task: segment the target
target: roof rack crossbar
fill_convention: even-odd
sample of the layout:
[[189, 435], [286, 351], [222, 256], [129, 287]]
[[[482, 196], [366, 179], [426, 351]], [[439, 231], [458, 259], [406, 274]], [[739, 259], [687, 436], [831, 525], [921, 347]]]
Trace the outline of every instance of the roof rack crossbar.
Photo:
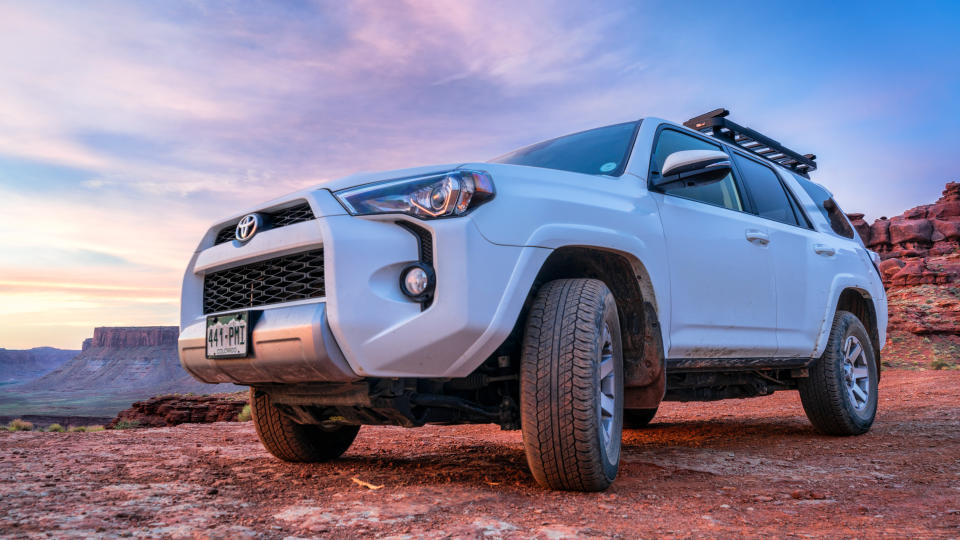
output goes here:
[[808, 177], [810, 171], [816, 170], [816, 156], [812, 154], [800, 154], [785, 147], [779, 142], [748, 128], [739, 125], [725, 118], [730, 114], [728, 110], [723, 108], [719, 108], [686, 121], [683, 125], [694, 130], [734, 144], [750, 152], [791, 170], [803, 176]]

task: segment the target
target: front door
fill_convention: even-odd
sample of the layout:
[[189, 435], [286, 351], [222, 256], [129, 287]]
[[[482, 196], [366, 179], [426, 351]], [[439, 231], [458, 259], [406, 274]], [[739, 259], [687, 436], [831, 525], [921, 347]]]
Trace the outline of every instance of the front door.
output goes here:
[[[769, 243], [770, 232], [765, 219], [747, 213], [741, 185], [732, 173], [719, 182], [697, 186], [669, 185], [652, 194], [659, 207], [665, 237], [670, 276], [671, 309], [669, 358], [734, 358], [772, 356], [777, 352], [777, 320], [776, 287]], [[651, 162], [651, 177], [658, 175], [667, 156], [675, 151], [696, 149], [725, 150], [710, 141], [672, 129], [663, 129], [658, 136]]]

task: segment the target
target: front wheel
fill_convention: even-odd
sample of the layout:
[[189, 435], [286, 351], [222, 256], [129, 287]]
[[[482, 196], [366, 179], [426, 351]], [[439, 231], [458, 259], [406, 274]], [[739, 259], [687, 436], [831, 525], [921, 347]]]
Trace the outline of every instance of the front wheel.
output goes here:
[[856, 435], [865, 433], [869, 430], [875, 418], [878, 400], [878, 369], [874, 350], [866, 329], [855, 315], [846, 311], [837, 311], [825, 353], [809, 368], [809, 377], [798, 380], [798, 387], [804, 411], [813, 425], [823, 433], [831, 435]]
[[337, 458], [347, 450], [358, 434], [359, 426], [347, 425], [328, 430], [316, 425], [299, 424], [280, 412], [272, 403], [267, 393], [251, 388], [250, 393], [251, 416], [258, 436], [264, 447], [273, 455], [281, 460], [293, 462], [320, 462]]
[[618, 474], [623, 414], [623, 377], [621, 335], [616, 304], [612, 294], [602, 281], [591, 279], [564, 279], [549, 282], [540, 289], [534, 301], [526, 322], [521, 361], [521, 420], [523, 441], [528, 464], [534, 477], [540, 485], [552, 489], [586, 491], [598, 491], [607, 488]]

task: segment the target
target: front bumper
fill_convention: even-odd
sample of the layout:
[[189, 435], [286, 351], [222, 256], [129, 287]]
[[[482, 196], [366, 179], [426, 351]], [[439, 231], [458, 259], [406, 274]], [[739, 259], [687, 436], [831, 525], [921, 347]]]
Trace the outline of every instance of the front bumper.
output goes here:
[[187, 326], [181, 333], [179, 345], [181, 362], [185, 369], [195, 377], [206, 382], [251, 384], [260, 383], [295, 383], [307, 381], [348, 382], [358, 379], [347, 363], [333, 337], [327, 321], [325, 302], [266, 309], [257, 318], [252, 332], [251, 347], [252, 353], [248, 358], [211, 360], [206, 357], [205, 342], [205, 320]]
[[[243, 246], [232, 243], [213, 245], [213, 231], [207, 234], [187, 269], [182, 293], [180, 355], [184, 369], [205, 382], [232, 382], [240, 384], [348, 381], [363, 377], [403, 377], [426, 378], [466, 377], [494, 352], [512, 330], [535, 277], [550, 250], [542, 248], [495, 245], [484, 238], [471, 216], [425, 222], [395, 215], [360, 217], [347, 216], [328, 190], [317, 190], [297, 195], [309, 201], [318, 219], [261, 232]], [[326, 297], [253, 308], [263, 312], [253, 329], [252, 354], [248, 359], [208, 360], [205, 355], [205, 315], [202, 304], [204, 274], [274, 257], [323, 247]], [[400, 293], [399, 271], [421, 257], [417, 237], [396, 222], [408, 220], [429, 231], [433, 240], [433, 264], [438, 278], [432, 304], [426, 310]]]

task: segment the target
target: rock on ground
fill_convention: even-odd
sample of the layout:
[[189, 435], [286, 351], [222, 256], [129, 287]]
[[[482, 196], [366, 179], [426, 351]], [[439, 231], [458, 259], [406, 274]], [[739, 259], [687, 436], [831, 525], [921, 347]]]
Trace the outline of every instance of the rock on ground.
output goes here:
[[175, 427], [91, 433], [0, 433], [0, 535], [7, 537], [110, 538], [121, 536], [160, 538], [479, 538], [794, 537], [960, 537], [960, 371], [891, 371], [883, 373], [879, 417], [871, 433], [858, 437], [840, 438], [818, 435], [805, 419], [795, 391], [762, 398], [691, 404], [665, 403], [650, 429], [625, 431], [621, 475], [606, 493], [553, 493], [539, 488], [527, 471], [519, 431], [504, 432], [493, 426], [428, 427], [417, 429], [364, 427], [352, 448], [340, 460], [322, 464], [289, 464], [274, 459], [262, 449], [250, 423], [187, 424]]
[[186, 423], [204, 423], [237, 421], [239, 414], [247, 403], [247, 393], [219, 394], [200, 396], [177, 394], [156, 396], [146, 400], [136, 402], [129, 408], [119, 413], [108, 427], [113, 427], [122, 422], [142, 427], [150, 427], [173, 426]]

